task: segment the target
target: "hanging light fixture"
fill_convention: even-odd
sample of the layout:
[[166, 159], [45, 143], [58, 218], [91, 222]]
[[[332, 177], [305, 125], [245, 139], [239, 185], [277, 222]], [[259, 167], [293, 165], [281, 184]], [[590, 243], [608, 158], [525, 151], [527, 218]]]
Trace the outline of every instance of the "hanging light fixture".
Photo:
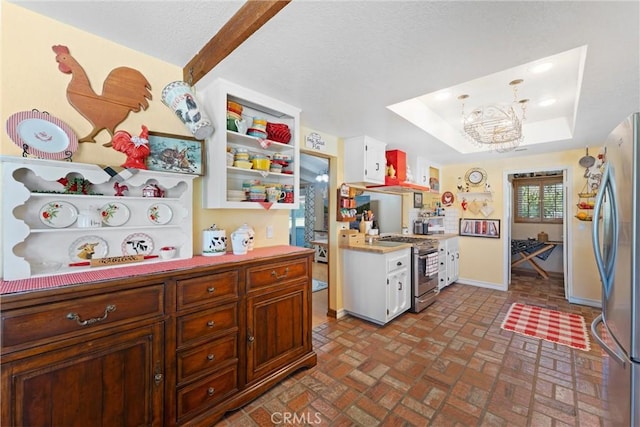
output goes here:
[[[499, 152], [508, 152], [518, 147], [524, 137], [522, 133], [522, 123], [526, 118], [526, 103], [530, 100], [526, 99], [517, 100], [517, 86], [523, 82], [522, 78], [509, 82], [513, 89], [514, 100], [510, 105], [485, 105], [474, 109], [469, 114], [465, 114], [464, 107], [464, 101], [470, 97], [466, 94], [461, 95], [457, 98], [462, 102], [462, 118], [464, 134], [475, 144]], [[520, 104], [521, 116], [517, 115], [515, 107]]]
[[328, 183], [329, 180], [328, 171], [324, 171], [322, 174], [318, 174], [315, 179], [316, 179], [317, 182], [322, 183]]

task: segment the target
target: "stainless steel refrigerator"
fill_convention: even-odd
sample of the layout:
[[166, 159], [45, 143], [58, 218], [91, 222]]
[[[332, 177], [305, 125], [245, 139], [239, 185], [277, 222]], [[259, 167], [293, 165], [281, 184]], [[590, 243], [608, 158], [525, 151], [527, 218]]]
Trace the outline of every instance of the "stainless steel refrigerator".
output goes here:
[[602, 287], [602, 314], [594, 320], [591, 327], [594, 338], [609, 355], [604, 366], [603, 391], [608, 402], [609, 414], [615, 426], [640, 426], [640, 287], [638, 271], [638, 258], [640, 254], [640, 194], [640, 113], [634, 113], [612, 131], [605, 144], [605, 168], [597, 194], [593, 215], [593, 245]]

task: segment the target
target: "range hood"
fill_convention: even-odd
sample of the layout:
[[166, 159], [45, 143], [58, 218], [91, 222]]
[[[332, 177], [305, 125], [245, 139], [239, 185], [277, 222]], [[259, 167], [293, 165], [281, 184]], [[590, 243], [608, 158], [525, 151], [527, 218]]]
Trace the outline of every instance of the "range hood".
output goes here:
[[409, 182], [405, 181], [401, 181], [396, 178], [392, 178], [387, 176], [385, 179], [385, 185], [371, 185], [366, 188], [375, 188], [376, 190], [402, 193], [409, 192], [430, 192], [430, 186], [424, 186]]

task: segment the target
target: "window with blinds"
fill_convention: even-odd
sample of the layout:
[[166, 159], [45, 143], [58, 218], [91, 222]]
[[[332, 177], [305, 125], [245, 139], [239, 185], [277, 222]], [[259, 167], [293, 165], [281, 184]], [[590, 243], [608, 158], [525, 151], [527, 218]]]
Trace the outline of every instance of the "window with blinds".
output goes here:
[[515, 222], [540, 223], [562, 223], [564, 214], [563, 209], [563, 188], [561, 175], [552, 177], [526, 178], [514, 179], [514, 204]]

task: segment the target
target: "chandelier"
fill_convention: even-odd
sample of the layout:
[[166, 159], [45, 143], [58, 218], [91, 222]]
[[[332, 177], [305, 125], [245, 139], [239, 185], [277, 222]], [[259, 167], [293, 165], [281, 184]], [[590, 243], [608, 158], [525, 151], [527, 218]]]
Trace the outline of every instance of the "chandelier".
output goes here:
[[[465, 114], [464, 103], [470, 95], [464, 94], [457, 98], [462, 101], [462, 117], [464, 134], [476, 145], [500, 152], [508, 152], [518, 147], [524, 137], [522, 133], [522, 123], [526, 118], [526, 103], [530, 100], [526, 99], [517, 100], [517, 86], [522, 83], [522, 78], [509, 82], [513, 89], [514, 100], [510, 105], [485, 105], [474, 109], [469, 114]], [[520, 104], [521, 118], [516, 112], [515, 107]]]

